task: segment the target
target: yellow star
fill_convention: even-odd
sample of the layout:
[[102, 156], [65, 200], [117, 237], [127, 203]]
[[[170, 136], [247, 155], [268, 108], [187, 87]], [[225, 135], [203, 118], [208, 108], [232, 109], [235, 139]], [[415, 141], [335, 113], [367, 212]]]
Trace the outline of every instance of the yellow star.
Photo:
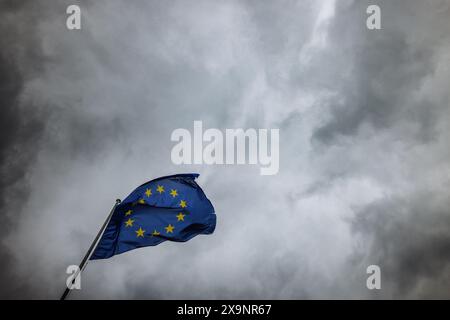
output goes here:
[[179, 205], [183, 208], [187, 207], [187, 204], [185, 200], [181, 200]]
[[158, 191], [161, 195], [164, 191], [165, 193], [164, 187], [159, 185], [157, 187], [157, 193]]
[[150, 197], [152, 194], [152, 190], [150, 189], [146, 189], [145, 193], [147, 197]]
[[136, 231], [135, 232], [137, 233], [137, 237], [144, 237], [144, 235], [145, 229], [144, 231], [141, 227]]
[[171, 194], [173, 198], [174, 197], [178, 196], [177, 190], [175, 189], [171, 189], [170, 196]]
[[176, 221], [184, 221], [185, 214], [184, 216], [184, 214], [180, 212], [177, 216], [176, 216], [178, 220]]
[[125, 222], [126, 227], [130, 227], [133, 226], [133, 222], [136, 221], [130, 218]]
[[158, 236], [161, 234], [155, 230], [154, 230], [152, 234], [152, 236]]
[[127, 216], [131, 215], [133, 211], [131, 210], [129, 210], [125, 212], [125, 216]]
[[145, 200], [141, 198], [141, 199], [138, 200], [138, 203], [141, 204], [145, 204]]
[[166, 228], [165, 226], [166, 233], [173, 233], [174, 227], [174, 225], [173, 227], [170, 223]]

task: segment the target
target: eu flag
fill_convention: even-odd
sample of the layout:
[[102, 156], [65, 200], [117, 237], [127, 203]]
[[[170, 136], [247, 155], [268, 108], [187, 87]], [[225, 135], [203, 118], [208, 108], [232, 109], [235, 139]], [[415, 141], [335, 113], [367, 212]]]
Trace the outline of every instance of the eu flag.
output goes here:
[[116, 208], [90, 260], [109, 258], [114, 255], [138, 248], [157, 245], [167, 240], [171, 241], [184, 242], [199, 234], [212, 234], [216, 224], [216, 216], [211, 203], [195, 180], [200, 175], [196, 174], [177, 174], [152, 180], [138, 187], [122, 202]]

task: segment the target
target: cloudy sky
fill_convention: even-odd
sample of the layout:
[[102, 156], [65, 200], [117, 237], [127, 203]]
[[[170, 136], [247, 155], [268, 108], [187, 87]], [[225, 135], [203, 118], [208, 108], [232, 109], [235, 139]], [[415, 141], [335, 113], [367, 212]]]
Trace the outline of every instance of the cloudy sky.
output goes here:
[[[82, 278], [82, 291], [72, 292], [72, 299], [126, 298], [373, 298], [450, 298], [450, 17], [450, 0], [361, 1], [343, 0], [303, 1], [116, 1], [28, 1], [0, 0], [0, 104], [2, 109], [0, 151], [0, 298], [57, 299], [64, 290], [67, 265], [78, 264], [117, 197], [122, 199], [135, 187], [152, 178], [182, 172], [199, 172], [199, 182], [218, 213], [215, 234], [197, 237], [186, 243], [165, 243], [89, 264]], [[280, 128], [280, 172], [273, 176], [261, 176], [257, 165], [211, 166], [205, 165], [175, 166], [170, 159], [172, 131], [177, 128], [193, 129], [193, 120], [202, 120], [205, 128]], [[77, 2], [82, 10], [82, 30], [72, 32], [66, 28], [66, 7]], [[381, 290], [366, 289], [366, 266], [379, 264], [382, 274]], [[381, 9], [381, 30], [366, 29], [367, 5], [378, 4]]]

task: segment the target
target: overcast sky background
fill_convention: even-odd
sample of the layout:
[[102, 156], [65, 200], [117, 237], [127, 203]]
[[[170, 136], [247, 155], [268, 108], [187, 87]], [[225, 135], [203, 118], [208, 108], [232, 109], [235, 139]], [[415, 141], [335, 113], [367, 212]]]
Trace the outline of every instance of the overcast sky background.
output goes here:
[[[0, 0], [0, 102], [1, 106], [0, 185], [0, 298], [58, 298], [64, 289], [67, 265], [78, 264], [117, 197], [122, 199], [135, 187], [152, 178], [182, 172], [199, 172], [199, 183], [217, 210], [216, 233], [181, 244], [166, 242], [158, 246], [134, 250], [107, 260], [91, 262], [82, 277], [82, 291], [73, 292], [71, 298], [375, 298], [450, 298], [450, 93], [450, 1], [433, 0], [377, 1], [326, 0], [320, 1], [8, 1]], [[170, 133], [177, 128], [193, 129], [193, 120], [202, 120], [205, 128], [280, 128], [280, 172], [274, 176], [259, 176], [259, 166], [174, 166], [170, 160]], [[66, 30], [66, 6], [79, 3], [82, 11], [82, 31]], [[373, 263], [382, 267], [382, 290], [366, 289], [366, 268]], [[366, 30], [367, 5], [377, 4], [381, 6], [382, 31]]]

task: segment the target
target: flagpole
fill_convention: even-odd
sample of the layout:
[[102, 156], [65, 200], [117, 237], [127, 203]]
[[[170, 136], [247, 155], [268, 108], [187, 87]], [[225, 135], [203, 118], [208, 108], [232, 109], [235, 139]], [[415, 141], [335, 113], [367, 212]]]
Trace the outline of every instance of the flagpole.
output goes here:
[[[86, 254], [81, 262], [77, 271], [74, 275], [72, 282], [73, 283], [74, 283], [76, 279], [86, 266], [90, 258], [98, 244], [98, 243], [106, 228], [108, 224], [111, 219], [114, 212], [117, 206], [121, 203], [121, 199], [116, 199], [116, 203], [115, 203], [103, 225], [95, 238]], [[60, 300], [65, 300], [70, 292], [72, 290], [67, 287], [61, 297]]]

